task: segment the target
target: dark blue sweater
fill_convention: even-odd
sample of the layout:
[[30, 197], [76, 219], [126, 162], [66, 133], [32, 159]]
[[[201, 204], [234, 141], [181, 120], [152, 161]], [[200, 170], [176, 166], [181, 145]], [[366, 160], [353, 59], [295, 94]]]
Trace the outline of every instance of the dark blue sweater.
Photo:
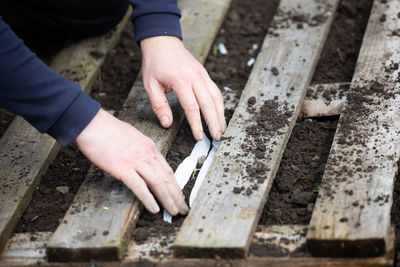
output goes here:
[[[51, 69], [36, 57], [15, 34], [0, 16], [0, 106], [5, 108], [23, 117], [37, 129], [41, 132], [50, 134], [63, 146], [70, 144], [93, 118], [100, 108], [100, 104], [82, 92], [79, 85], [71, 82]], [[133, 8], [132, 19], [135, 29], [135, 37], [137, 42], [146, 37], [163, 35], [176, 36], [182, 38], [179, 20], [181, 14], [177, 6], [176, 0], [129, 0]]]

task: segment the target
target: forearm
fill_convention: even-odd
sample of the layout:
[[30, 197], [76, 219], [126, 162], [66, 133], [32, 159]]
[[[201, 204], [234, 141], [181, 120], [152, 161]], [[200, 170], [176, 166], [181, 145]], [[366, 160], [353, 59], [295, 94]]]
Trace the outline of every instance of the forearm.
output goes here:
[[14, 33], [11, 29], [0, 17], [0, 106], [1, 106], [23, 117], [36, 128], [42, 132], [47, 132], [59, 141], [64, 146], [72, 142], [98, 111], [100, 105], [82, 92], [79, 85], [70, 82], [40, 61], [24, 44]]

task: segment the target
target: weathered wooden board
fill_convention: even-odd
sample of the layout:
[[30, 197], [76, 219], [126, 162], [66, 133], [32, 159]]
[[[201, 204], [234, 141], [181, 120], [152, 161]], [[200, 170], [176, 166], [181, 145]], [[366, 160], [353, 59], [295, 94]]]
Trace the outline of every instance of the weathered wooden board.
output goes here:
[[[279, 165], [281, 158], [299, 111], [334, 15], [338, 1], [320, 1], [308, 0], [299, 2], [295, 0], [282, 0], [272, 23], [273, 27], [267, 36], [225, 135], [228, 139], [222, 143], [196, 199], [195, 203], [176, 238], [174, 250], [177, 255], [193, 257], [245, 257], [247, 253], [253, 233]], [[299, 17], [305, 18], [303, 22], [297, 22]], [[315, 19], [319, 17], [320, 21], [316, 23]], [[255, 129], [257, 123], [260, 127]]]
[[299, 116], [304, 117], [315, 117], [332, 116], [339, 115], [343, 109], [350, 83], [335, 83], [331, 84], [317, 84], [310, 86], [308, 90], [301, 109]]
[[[40, 180], [41, 175], [46, 171], [49, 165], [55, 157], [60, 148], [57, 142], [47, 135], [41, 134], [20, 117], [16, 117], [8, 129], [2, 137], [0, 141], [0, 231], [0, 252], [5, 244], [16, 223], [28, 204], [36, 187]], [[50, 65], [54, 69], [59, 73], [64, 75], [72, 81], [79, 82], [84, 92], [89, 93], [107, 53], [116, 43], [124, 26], [129, 19], [130, 10], [123, 20], [115, 29], [101, 37], [87, 39], [73, 44], [67, 47], [61, 51]], [[96, 57], [91, 56], [95, 53]]]
[[[151, 238], [141, 245], [137, 245], [133, 241], [129, 243], [124, 259], [121, 262], [99, 263], [103, 266], [126, 266], [130, 264], [137, 266], [241, 266], [314, 266], [393, 266], [393, 246], [386, 256], [374, 258], [339, 259], [329, 258], [312, 258], [304, 251], [305, 237], [307, 226], [303, 225], [283, 225], [281, 226], [275, 226], [263, 227], [256, 232], [252, 240], [252, 247], [264, 256], [259, 256], [252, 254], [246, 259], [229, 260], [213, 259], [185, 259], [181, 258], [177, 259], [172, 257], [172, 245], [178, 229], [171, 233], [171, 236]], [[25, 266], [41, 264], [41, 266], [87, 266], [87, 263], [52, 263], [47, 261], [45, 253], [47, 243], [52, 234], [49, 232], [39, 232], [35, 233], [25, 233], [17, 234], [10, 238], [4, 251], [0, 256], [0, 266]], [[288, 253], [279, 253], [280, 250]], [[394, 231], [392, 236], [394, 239]]]
[[385, 1], [375, 0], [361, 49], [352, 83], [347, 95], [347, 101], [341, 116], [326, 167], [315, 208], [313, 214], [307, 239], [307, 243], [311, 253], [317, 256], [346, 256], [350, 257], [383, 255], [391, 244], [389, 233], [391, 228], [390, 219], [394, 181], [398, 168], [400, 141], [400, 91], [398, 62], [400, 62], [400, 39], [396, 32], [400, 26], [398, 15], [400, 8], [400, 1]]
[[[76, 197], [72, 206], [68, 211], [64, 219], [68, 223], [60, 225], [51, 239], [47, 251], [48, 259], [54, 261], [78, 261], [94, 259], [111, 260], [116, 260], [121, 258], [126, 246], [125, 241], [125, 235], [129, 233], [129, 229], [134, 225], [141, 212], [142, 206], [132, 193], [113, 178], [92, 167]], [[223, 0], [219, 1], [207, 0], [196, 1], [182, 0], [180, 6], [183, 14], [182, 25], [185, 46], [200, 62], [204, 61], [230, 4], [230, 0]], [[179, 129], [185, 115], [174, 94], [169, 94], [168, 98], [174, 114], [174, 124], [168, 129], [164, 129], [159, 125], [158, 121], [152, 111], [150, 103], [143, 87], [141, 74], [139, 75], [120, 113], [119, 118], [132, 124], [140, 131], [154, 140], [159, 150], [165, 155]]]

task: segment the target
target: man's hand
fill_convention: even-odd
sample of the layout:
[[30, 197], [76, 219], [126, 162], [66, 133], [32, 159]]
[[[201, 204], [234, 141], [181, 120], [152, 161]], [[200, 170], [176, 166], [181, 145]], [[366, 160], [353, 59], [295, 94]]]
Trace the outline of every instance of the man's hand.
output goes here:
[[185, 111], [187, 119], [191, 127], [194, 137], [198, 140], [202, 140], [203, 136], [203, 130], [201, 122], [200, 111], [201, 110], [213, 138], [219, 141], [226, 128], [223, 100], [220, 90], [210, 78], [207, 72], [201, 64], [187, 51], [179, 38], [170, 36], [158, 36], [143, 39], [140, 44], [143, 56], [142, 68], [143, 72], [143, 83], [151, 102], [154, 111], [163, 127], [170, 127], [172, 123], [172, 113], [165, 94], [173, 89], [177, 96], [182, 106]]
[[177, 183], [172, 170], [151, 139], [143, 135], [135, 128], [129, 124], [117, 119], [103, 110], [100, 110], [88, 125], [80, 134], [76, 140], [78, 147], [85, 156], [97, 166], [123, 182], [126, 186], [132, 190], [150, 212], [156, 213], [160, 210], [153, 196], [149, 191], [149, 187], [170, 214], [175, 215], [179, 213], [184, 215], [190, 210], [185, 203], [183, 194]]

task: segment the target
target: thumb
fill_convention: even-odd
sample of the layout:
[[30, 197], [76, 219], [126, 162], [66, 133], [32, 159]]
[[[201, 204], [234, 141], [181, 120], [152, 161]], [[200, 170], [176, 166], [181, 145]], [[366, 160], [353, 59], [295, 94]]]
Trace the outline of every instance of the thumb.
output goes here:
[[146, 91], [147, 91], [151, 104], [153, 111], [156, 115], [159, 120], [161, 125], [166, 128], [171, 126], [173, 121], [173, 117], [172, 112], [167, 99], [162, 85], [157, 82], [152, 83], [154, 84], [149, 85]]

